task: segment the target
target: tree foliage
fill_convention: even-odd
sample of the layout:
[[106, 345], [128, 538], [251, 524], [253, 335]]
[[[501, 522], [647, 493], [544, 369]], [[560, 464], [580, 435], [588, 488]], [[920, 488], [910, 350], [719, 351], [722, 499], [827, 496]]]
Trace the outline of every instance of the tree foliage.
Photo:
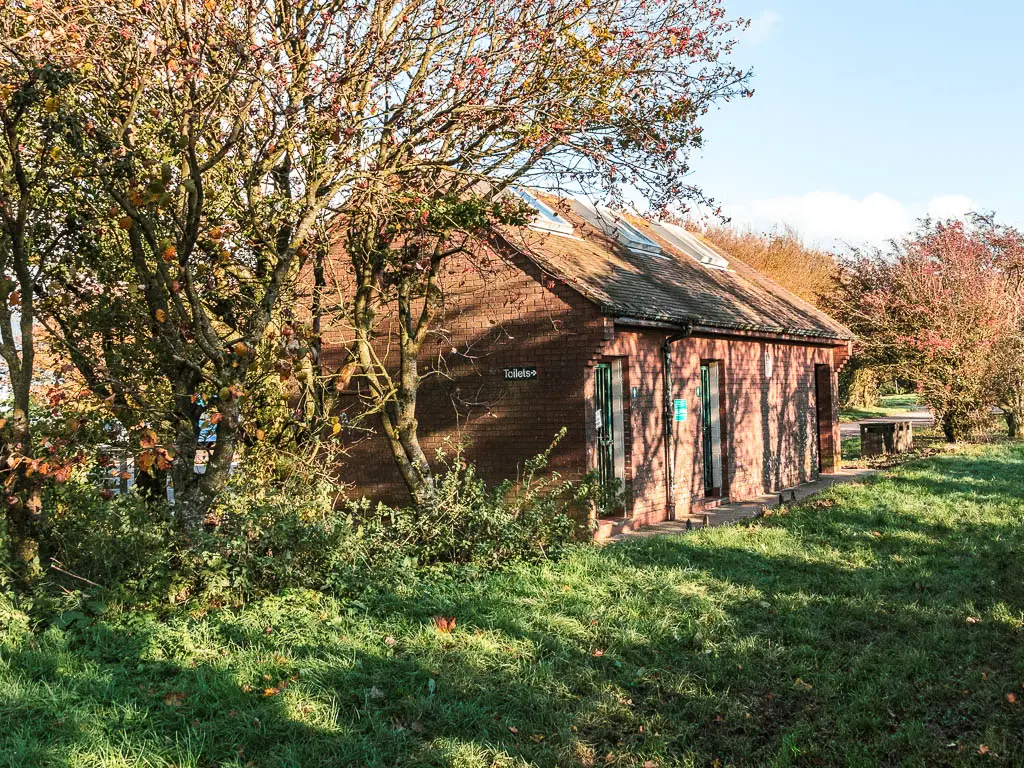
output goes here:
[[726, 225], [709, 227], [702, 231], [704, 235], [723, 250], [757, 270], [804, 300], [817, 305], [834, 289], [838, 264], [836, 254], [826, 250], [806, 245], [797, 231], [787, 226], [767, 232], [758, 232]]
[[986, 419], [994, 401], [1010, 402], [995, 392], [995, 383], [1004, 381], [1013, 390], [1009, 371], [1021, 362], [1015, 352], [1021, 332], [1020, 280], [1024, 254], [1024, 238], [1017, 230], [998, 224], [991, 218], [976, 216], [967, 221], [923, 221], [917, 233], [891, 245], [887, 252], [855, 253], [843, 266], [838, 289], [829, 304], [858, 335], [859, 354], [871, 365], [885, 369], [893, 375], [915, 381], [925, 401], [934, 409], [948, 440], [961, 440]]
[[[681, 206], [701, 193], [686, 183], [689, 152], [703, 141], [698, 119], [720, 100], [749, 93], [746, 74], [729, 63], [733, 31], [745, 22], [728, 20], [719, 0], [220, 0], [15, 0], [0, 10], [4, 72], [0, 87], [7, 154], [3, 156], [3, 328], [10, 330], [8, 305], [20, 302], [21, 346], [5, 331], [4, 354], [13, 379], [32, 369], [31, 332], [41, 328], [74, 365], [81, 382], [131, 439], [138, 466], [161, 492], [164, 471], [172, 476], [178, 514], [193, 529], [204, 519], [246, 446], [268, 437], [331, 435], [331, 372], [322, 371], [319, 334], [324, 317], [356, 328], [352, 357], [407, 480], [420, 499], [433, 483], [416, 434], [417, 356], [441, 298], [436, 277], [445, 258], [484, 247], [495, 226], [526, 223], [526, 206], [503, 194], [511, 184], [555, 186], [614, 200], [633, 189], [658, 211]], [[350, 263], [356, 284], [346, 301], [327, 307], [322, 276], [332, 250]], [[382, 364], [375, 346], [376, 321], [390, 306], [402, 320], [398, 368]], [[216, 439], [202, 475], [193, 471], [201, 432], [215, 426]], [[31, 162], [33, 190], [23, 190], [19, 165]], [[303, 297], [305, 275], [312, 275], [311, 307]], [[27, 200], [37, 217], [17, 213]]]

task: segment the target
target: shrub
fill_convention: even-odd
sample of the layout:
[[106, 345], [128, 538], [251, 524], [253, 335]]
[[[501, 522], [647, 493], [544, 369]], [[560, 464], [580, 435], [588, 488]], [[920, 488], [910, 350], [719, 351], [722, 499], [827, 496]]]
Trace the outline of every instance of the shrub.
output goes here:
[[478, 476], [474, 466], [464, 461], [461, 449], [445, 463], [447, 468], [437, 477], [431, 501], [419, 507], [397, 509], [377, 508], [381, 524], [372, 531], [376, 537], [390, 543], [392, 550], [421, 564], [444, 562], [493, 566], [508, 562], [548, 557], [562, 549], [575, 538], [577, 526], [571, 511], [588, 503], [593, 497], [593, 485], [588, 482], [578, 484], [565, 480], [557, 473], [545, 474], [551, 451], [528, 460], [523, 476], [491, 488]]
[[457, 451], [438, 478], [432, 503], [419, 508], [394, 509], [365, 502], [338, 504], [338, 489], [323, 457], [288, 455], [268, 446], [253, 448], [216, 503], [202, 530], [188, 533], [177, 522], [172, 505], [145, 499], [135, 492], [109, 498], [85, 478], [52, 489], [46, 505], [51, 512], [45, 528], [45, 549], [53, 555], [48, 583], [59, 588], [61, 605], [67, 609], [75, 597], [157, 609], [184, 604], [197, 608], [238, 604], [287, 589], [312, 589], [351, 593], [373, 584], [410, 578], [418, 568], [448, 564], [494, 567], [505, 563], [550, 557], [572, 542], [578, 527], [571, 512], [594, 499], [594, 484], [565, 482], [557, 473], [546, 474], [550, 451], [527, 462], [523, 477], [489, 488]]

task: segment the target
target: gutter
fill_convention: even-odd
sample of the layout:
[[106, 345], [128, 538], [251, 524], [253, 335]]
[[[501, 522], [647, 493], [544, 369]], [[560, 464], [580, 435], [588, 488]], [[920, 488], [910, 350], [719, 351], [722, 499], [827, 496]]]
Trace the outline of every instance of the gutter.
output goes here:
[[673, 438], [674, 411], [672, 399], [673, 384], [672, 380], [671, 365], [672, 361], [671, 348], [674, 343], [692, 336], [693, 326], [686, 326], [682, 331], [666, 336], [662, 346], [663, 363], [664, 401], [663, 413], [666, 468], [666, 481], [668, 498], [667, 503], [668, 520], [676, 520], [675, 442]]

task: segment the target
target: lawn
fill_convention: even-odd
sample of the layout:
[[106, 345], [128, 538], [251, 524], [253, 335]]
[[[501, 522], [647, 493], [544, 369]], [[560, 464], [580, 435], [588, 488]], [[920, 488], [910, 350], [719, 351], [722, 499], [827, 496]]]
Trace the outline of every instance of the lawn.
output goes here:
[[840, 411], [840, 420], [844, 422], [851, 422], [865, 419], [887, 417], [902, 413], [917, 408], [920, 404], [916, 394], [909, 394], [880, 396], [877, 406], [866, 408], [843, 407]]
[[[875, 481], [846, 487], [748, 525], [573, 551], [560, 562], [381, 587], [355, 601], [295, 593], [235, 611], [161, 621], [108, 608], [94, 622], [28, 633], [9, 617], [0, 657], [0, 766], [245, 766], [272, 767], [438, 765], [481, 766], [932, 765], [1011, 764], [1024, 754], [1024, 445], [964, 449], [904, 466]], [[430, 620], [436, 614], [458, 617], [454, 632], [440, 632]]]

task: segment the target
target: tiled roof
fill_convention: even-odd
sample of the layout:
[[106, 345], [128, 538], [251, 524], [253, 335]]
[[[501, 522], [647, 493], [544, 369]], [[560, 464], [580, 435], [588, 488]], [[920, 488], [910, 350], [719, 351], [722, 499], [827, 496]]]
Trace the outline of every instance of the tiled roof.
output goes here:
[[660, 235], [647, 221], [627, 214], [625, 218], [662, 248], [662, 256], [627, 250], [575, 212], [569, 200], [543, 198], [575, 227], [573, 237], [520, 228], [510, 229], [504, 233], [505, 240], [551, 274], [558, 277], [600, 306], [603, 312], [613, 317], [657, 321], [713, 329], [783, 334], [839, 340], [853, 339], [853, 332], [736, 258], [728, 258], [728, 270], [704, 266]]

